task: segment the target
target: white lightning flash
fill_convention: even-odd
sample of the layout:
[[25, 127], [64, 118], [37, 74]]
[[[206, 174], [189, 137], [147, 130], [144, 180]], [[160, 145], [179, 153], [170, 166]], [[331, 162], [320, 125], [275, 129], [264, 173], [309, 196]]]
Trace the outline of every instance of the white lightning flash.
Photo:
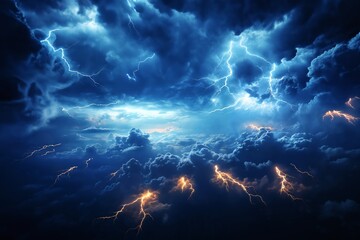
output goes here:
[[55, 149], [51, 149], [53, 150], [47, 151], [43, 154], [40, 156], [45, 156], [54, 152], [55, 152]]
[[86, 105], [80, 106], [75, 106], [67, 108], [63, 107], [62, 106], [62, 111], [67, 113], [70, 117], [69, 111], [77, 109], [84, 109], [94, 107], [108, 107], [113, 105], [117, 105], [121, 103], [122, 102], [118, 100], [113, 102], [107, 103], [91, 103]]
[[272, 63], [267, 60], [263, 57], [256, 54], [252, 53], [249, 51], [247, 46], [245, 44], [244, 46], [244, 41], [246, 40], [244, 36], [241, 36], [239, 43], [239, 46], [244, 49], [247, 55], [257, 58], [265, 62], [270, 65], [272, 65]]
[[89, 167], [89, 163], [92, 159], [93, 161], [93, 158], [88, 158], [90, 159], [85, 160], [85, 163], [86, 167], [84, 168], [88, 168]]
[[244, 43], [245, 39], [246, 40], [244, 36], [241, 36], [239, 43], [239, 46], [244, 49], [247, 55], [257, 58], [268, 64], [270, 67], [271, 65], [271, 69], [267, 78], [268, 80], [268, 82], [270, 94], [276, 101], [284, 103], [292, 107], [293, 105], [283, 100], [278, 98], [274, 92], [273, 87], [273, 81], [276, 80], [282, 80], [282, 78], [279, 79], [275, 78], [274, 80], [273, 75], [273, 74], [277, 67], [278, 66], [274, 63], [272, 63], [263, 57], [259, 55], [253, 53], [249, 51], [247, 46]]
[[303, 171], [298, 168], [295, 164], [291, 163], [290, 164], [298, 173], [309, 176], [309, 177], [313, 178], [314, 176], [307, 171]]
[[211, 86], [209, 87], [217, 85], [220, 83], [220, 87], [219, 87], [217, 92], [214, 95], [214, 97], [218, 96], [224, 89], [234, 98], [235, 98], [228, 85], [229, 78], [233, 75], [233, 70], [230, 61], [232, 59], [233, 53], [233, 41], [230, 41], [228, 51], [224, 53], [221, 59], [218, 64], [214, 70], [215, 71], [221, 66], [226, 55], [227, 56], [226, 60], [226, 62], [227, 73], [223, 76], [221, 76], [216, 78], [204, 77], [196, 80], [208, 80], [212, 82]]
[[129, 28], [134, 30], [134, 32], [138, 35], [136, 36], [140, 36], [140, 35], [137, 29], [136, 28], [134, 23], [130, 15], [131, 14], [126, 15], [128, 16], [128, 26]]
[[39, 42], [44, 43], [51, 48], [54, 53], [59, 52], [60, 52], [60, 54], [61, 58], [67, 67], [68, 71], [77, 75], [83, 77], [90, 79], [95, 85], [100, 86], [100, 84], [93, 78], [96, 76], [104, 69], [101, 69], [97, 72], [93, 74], [86, 74], [72, 69], [70, 64], [66, 56], [65, 57], [65, 52], [64, 48], [55, 48], [53, 44], [50, 40], [51, 37], [55, 31], [59, 31], [62, 29], [53, 29], [48, 32], [48, 36], [44, 39]]
[[[235, 46], [234, 40], [230, 40], [228, 50], [224, 53], [217, 66], [215, 67], [214, 72], [216, 72], [219, 67], [225, 63], [226, 67], [226, 71], [225, 75], [213, 78], [211, 77], [204, 77], [196, 80], [207, 80], [212, 83], [209, 87], [216, 86], [218, 90], [213, 94], [212, 103], [217, 104], [219, 95], [226, 91], [226, 93], [230, 95], [233, 100], [231, 103], [221, 108], [217, 108], [209, 112], [212, 113], [226, 110], [231, 108], [238, 109], [244, 107], [245, 102], [244, 95], [242, 92], [232, 88], [229, 83], [233, 76], [233, 63], [232, 63], [235, 52], [234, 51]], [[238, 43], [238, 47], [244, 50], [245, 54], [250, 58], [254, 58], [259, 60], [264, 63], [266, 67], [257, 66], [265, 74], [259, 79], [263, 79], [267, 81], [268, 90], [272, 98], [277, 102], [285, 103], [291, 107], [293, 107], [292, 104], [278, 97], [275, 90], [273, 88], [274, 82], [282, 80], [282, 78], [274, 78], [273, 74], [277, 67], [276, 64], [271, 62], [267, 59], [259, 55], [254, 53], [249, 50], [248, 46], [245, 45], [246, 38], [241, 34]]]
[[273, 81], [275, 80], [279, 81], [283, 79], [283, 77], [279, 78], [273, 78], [273, 72], [276, 70], [277, 66], [275, 63], [273, 63], [271, 69], [271, 71], [269, 73], [268, 82], [270, 94], [271, 94], [272, 98], [279, 102], [284, 103], [291, 107], [293, 107], [293, 104], [291, 104], [288, 102], [282, 99], [278, 98], [274, 92], [273, 87]]
[[137, 67], [132, 73], [132, 75], [131, 75], [127, 73], [126, 75], [128, 79], [136, 82], [137, 81], [136, 74], [139, 70], [140, 72], [140, 65], [151, 59], [153, 59], [155, 57], [155, 53], [154, 53], [150, 56], [145, 58], [145, 59], [138, 62]]

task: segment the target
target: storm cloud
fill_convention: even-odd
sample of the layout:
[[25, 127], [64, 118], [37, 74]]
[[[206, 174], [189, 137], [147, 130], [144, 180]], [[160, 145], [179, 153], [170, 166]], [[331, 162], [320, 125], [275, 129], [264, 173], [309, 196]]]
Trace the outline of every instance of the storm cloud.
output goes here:
[[[0, 236], [5, 239], [180, 239], [259, 238], [302, 239], [311, 237], [355, 239], [359, 237], [360, 193], [358, 188], [360, 147], [359, 140], [360, 72], [360, 22], [358, 1], [182, 1], [143, 0], [133, 1], [74, 0], [54, 1], [7, 0], [1, 2], [0, 67], [0, 158], [2, 196]], [[111, 215], [146, 190], [156, 191], [157, 201], [147, 208], [152, 217], [147, 216], [139, 233], [133, 230], [139, 222], [138, 209], [121, 213], [115, 221], [98, 218]], [[246, 186], [249, 193], [261, 196], [266, 204], [255, 197], [251, 203], [245, 190], [233, 183], [228, 188], [216, 181], [215, 165]], [[176, 189], [177, 180], [184, 175], [192, 182], [195, 192]], [[291, 184], [288, 192], [281, 191], [282, 178], [275, 172], [278, 167]]]

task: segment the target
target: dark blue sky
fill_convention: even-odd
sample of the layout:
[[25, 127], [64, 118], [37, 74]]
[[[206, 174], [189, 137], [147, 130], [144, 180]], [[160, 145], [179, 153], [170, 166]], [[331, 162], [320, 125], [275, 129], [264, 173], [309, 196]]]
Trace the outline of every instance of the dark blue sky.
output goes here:
[[[359, 239], [360, 193], [359, 187], [360, 160], [360, 32], [359, 1], [292, 1], [142, 0], [69, 0], [61, 1], [5, 0], [1, 2], [0, 67], [0, 160], [2, 196], [0, 233], [1, 239], [180, 239], [259, 238], [302, 239], [311, 237]], [[138, 236], [135, 231], [127, 231], [138, 224], [140, 216], [129, 211], [122, 213], [116, 221], [96, 219], [113, 213], [147, 189], [158, 192], [157, 203], [146, 208], [154, 218], [147, 217]], [[250, 193], [261, 195], [267, 206], [255, 201], [252, 205], [245, 192], [235, 185], [228, 190], [214, 181], [215, 164], [249, 187]], [[179, 176], [187, 176], [194, 184], [195, 192], [192, 197], [173, 189]], [[294, 200], [281, 190], [281, 179], [275, 172], [276, 165], [292, 184], [291, 195], [302, 200]], [[55, 176], [75, 166], [68, 175]]]

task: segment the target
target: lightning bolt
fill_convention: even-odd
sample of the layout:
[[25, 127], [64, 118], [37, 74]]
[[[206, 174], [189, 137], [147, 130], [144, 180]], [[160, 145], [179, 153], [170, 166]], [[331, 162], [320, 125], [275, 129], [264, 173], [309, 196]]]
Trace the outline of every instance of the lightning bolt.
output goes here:
[[136, 10], [134, 6], [132, 6], [132, 3], [137, 1], [136, 0], [132, 1], [131, 0], [127, 0], [127, 3], [130, 9], [131, 8], [135, 13], [136, 11]]
[[137, 225], [135, 229], [138, 229], [138, 234], [142, 227], [142, 226], [147, 216], [152, 217], [146, 210], [145, 207], [154, 203], [157, 202], [158, 197], [158, 193], [153, 191], [147, 190], [142, 193], [135, 199], [132, 201], [128, 203], [123, 204], [120, 210], [116, 211], [113, 215], [110, 216], [100, 217], [97, 219], [113, 219], [114, 222], [122, 212], [123, 213], [128, 207], [133, 205], [137, 203], [139, 204], [139, 214], [141, 217], [140, 223]]
[[181, 176], [177, 181], [177, 185], [175, 186], [175, 190], [181, 190], [181, 192], [185, 192], [183, 191], [188, 190], [190, 191], [190, 194], [188, 198], [192, 198], [191, 197], [195, 191], [192, 181], [188, 178], [184, 176]]
[[226, 61], [227, 74], [223, 76], [216, 78], [204, 77], [196, 80], [209, 80], [214, 83], [208, 87], [210, 87], [216, 85], [220, 82], [224, 82], [223, 83], [216, 93], [213, 95], [215, 96], [219, 95], [224, 88], [230, 95], [234, 97], [233, 93], [231, 93], [229, 86], [228, 88], [228, 83], [229, 79], [233, 74], [232, 66], [230, 62], [231, 59], [233, 55], [233, 41], [230, 41], [228, 49], [229, 50], [225, 53], [224, 53], [221, 59], [216, 67], [214, 71], [216, 71], [222, 63], [225, 56], [227, 56]]
[[[233, 71], [231, 62], [233, 55], [234, 41], [230, 40], [229, 45], [227, 52], [223, 54], [223, 55], [215, 69], [214, 73], [223, 63], [226, 56], [226, 65], [227, 73], [223, 76], [215, 78], [205, 77], [196, 80], [208, 80], [213, 83], [208, 87], [215, 86], [221, 84], [216, 92], [213, 96], [212, 100], [215, 104], [217, 101], [217, 97], [224, 89], [234, 99], [233, 103], [223, 107], [215, 109], [209, 112], [210, 113], [227, 110], [228, 109], [235, 108], [242, 103], [243, 99], [241, 97], [237, 96], [238, 94], [231, 90], [229, 84], [230, 79], [233, 75]], [[284, 100], [279, 98], [276, 94], [273, 88], [273, 82], [276, 80], [280, 80], [283, 78], [274, 78], [273, 74], [277, 67], [276, 63], [272, 63], [264, 57], [250, 52], [249, 48], [245, 44], [246, 38], [241, 34], [238, 46], [243, 49], [246, 55], [259, 60], [263, 62], [269, 66], [269, 73], [267, 77], [263, 75], [262, 79], [267, 79], [269, 91], [272, 98], [278, 102], [284, 103], [292, 107], [294, 106], [292, 104]], [[265, 70], [260, 66], [258, 66], [263, 72]]]
[[277, 175], [281, 180], [280, 186], [281, 185], [280, 189], [280, 193], [284, 193], [288, 196], [293, 200], [302, 200], [299, 198], [297, 198], [290, 192], [293, 188], [294, 190], [293, 184], [287, 180], [288, 175], [286, 174], [282, 171], [276, 166], [275, 165], [275, 170]]
[[295, 164], [291, 163], [289, 164], [294, 167], [295, 170], [301, 174], [303, 174], [313, 178], [313, 174], [312, 176], [309, 172], [305, 171], [302, 171], [299, 169], [298, 168]]
[[228, 70], [228, 74], [216, 80], [216, 82], [223, 80], [224, 80], [224, 83], [218, 91], [219, 94], [224, 88], [229, 94], [230, 92], [230, 95], [234, 96], [231, 92], [229, 87], [228, 86], [228, 82], [229, 78], [233, 75], [232, 64], [231, 66], [230, 61], [233, 55], [233, 41], [230, 41], [229, 45], [229, 49], [227, 53], [225, 54], [229, 56], [228, 57], [226, 60], [226, 66]]
[[353, 104], [354, 101], [356, 100], [360, 100], [360, 97], [355, 96], [355, 97], [347, 99], [349, 100], [345, 102], [346, 105], [351, 108], [355, 109], [354, 105]]
[[53, 150], [47, 151], [43, 154], [40, 156], [45, 156], [54, 152], [55, 152], [55, 149], [51, 149]]
[[[45, 145], [40, 148], [33, 151], [24, 158], [24, 159], [34, 156], [35, 154], [44, 150], [51, 147], [56, 147], [61, 145], [61, 143], [57, 143], [59, 144], [53, 144]], [[49, 153], [45, 153], [41, 156], [44, 156], [48, 154]], [[54, 148], [53, 150], [55, 151]]]
[[131, 76], [127, 73], [126, 75], [128, 79], [133, 81], [137, 81], [136, 76], [136, 72], [140, 71], [140, 65], [151, 59], [153, 59], [155, 57], [155, 53], [154, 53], [150, 56], [145, 58], [145, 59], [138, 62], [137, 67], [132, 73], [132, 76]]
[[[282, 99], [278, 98], [274, 92], [273, 87], [273, 83], [272, 83], [274, 79], [273, 76], [273, 72], [276, 70], [277, 66], [274, 62], [272, 65], [271, 71], [269, 73], [268, 81], [269, 89], [271, 96], [277, 101], [286, 104], [292, 108], [293, 106], [294, 105]], [[275, 79], [278, 80], [278, 81], [283, 79], [283, 77]]]
[[232, 177], [233, 176], [229, 173], [224, 172], [220, 171], [218, 166], [216, 165], [214, 166], [215, 176], [215, 181], [225, 185], [225, 186], [228, 192], [229, 190], [229, 185], [231, 184], [235, 185], [239, 187], [248, 195], [250, 203], [253, 204], [252, 199], [254, 197], [258, 198], [264, 205], [266, 205], [265, 201], [263, 199], [260, 195], [250, 193], [248, 190], [249, 186], [246, 186], [238, 180]]
[[236, 100], [233, 104], [231, 104], [222, 108], [218, 108], [211, 111], [208, 113], [212, 113], [224, 111], [229, 109], [234, 108], [241, 102], [241, 99]]
[[[272, 83], [274, 79], [273, 78], [273, 72], [276, 70], [277, 66], [275, 63], [272, 63], [263, 57], [259, 55], [253, 53], [249, 51], [247, 46], [243, 44], [245, 43], [243, 42], [247, 39], [243, 36], [242, 35], [239, 42], [239, 46], [244, 49], [247, 55], [257, 58], [268, 64], [270, 67], [271, 65], [271, 69], [269, 73], [268, 80], [269, 90], [271, 95], [275, 100], [286, 104], [292, 107], [293, 105], [283, 100], [278, 98], [274, 92]], [[281, 80], [282, 78], [278, 79], [275, 80]]]
[[111, 181], [111, 179], [113, 179], [118, 173], [121, 169], [119, 169], [114, 172], [110, 173], [110, 177], [109, 181]]
[[220, 95], [224, 88], [227, 93], [234, 99], [234, 103], [224, 107], [215, 109], [209, 112], [210, 114], [215, 112], [222, 111], [236, 107], [241, 101], [241, 99], [236, 97], [234, 93], [231, 91], [229, 86], [228, 85], [229, 79], [232, 77], [233, 73], [232, 65], [230, 62], [233, 56], [233, 48], [234, 42], [230, 40], [229, 44], [228, 51], [224, 53], [221, 59], [216, 67], [214, 71], [216, 71], [220, 66], [224, 60], [225, 56], [227, 56], [226, 61], [225, 60], [227, 70], [227, 74], [221, 77], [217, 78], [211, 78], [207, 77], [198, 79], [199, 80], [209, 80], [214, 83], [209, 86], [209, 87], [217, 85], [220, 82], [224, 82], [214, 95], [212, 99], [214, 103], [215, 102], [218, 95]]
[[346, 113], [344, 113], [341, 111], [335, 110], [331, 110], [333, 111], [328, 111], [324, 114], [322, 118], [325, 119], [326, 117], [330, 117], [332, 121], [335, 117], [344, 118], [345, 118], [347, 122], [354, 125], [355, 121], [357, 121], [359, 118]]
[[82, 106], [76, 106], [68, 108], [62, 107], [62, 111], [67, 112], [69, 114], [68, 112], [75, 109], [83, 109], [93, 107], [106, 107], [114, 105], [117, 105], [122, 102], [118, 100], [113, 102], [107, 103], [92, 103]]
[[90, 159], [85, 160], [85, 163], [86, 167], [84, 168], [88, 168], [89, 167], [89, 163], [92, 159], [93, 161], [93, 158], [88, 158]]
[[64, 112], [70, 117], [74, 117], [69, 113], [73, 110], [78, 109], [82, 109], [94, 107], [106, 107], [114, 105], [117, 105], [121, 103], [121, 101], [120, 100], [116, 100], [116, 101], [108, 103], [92, 103], [82, 106], [75, 106], [67, 108], [62, 106], [61, 109]]
[[54, 185], [57, 183], [61, 176], [66, 175], [70, 176], [70, 172], [71, 172], [79, 167], [77, 166], [73, 166], [71, 167], [57, 175], [57, 176], [54, 182]]
[[100, 86], [100, 84], [93, 78], [96, 76], [104, 69], [101, 69], [97, 72], [93, 74], [86, 74], [72, 69], [70, 64], [66, 56], [65, 57], [65, 52], [64, 48], [55, 48], [53, 44], [53, 43], [50, 42], [50, 39], [52, 35], [55, 31], [59, 31], [62, 29], [53, 29], [48, 32], [48, 36], [44, 39], [39, 42], [44, 43], [51, 48], [54, 53], [59, 52], [60, 52], [60, 54], [61, 58], [67, 67], [68, 71], [77, 75], [83, 77], [90, 79], [95, 85]]
[[137, 35], [137, 36], [141, 36], [140, 35], [136, 28], [134, 23], [133, 22], [132, 18], [131, 17], [129, 13], [128, 16], [128, 27], [133, 29]]
[[245, 43], [243, 42], [247, 39], [243, 36], [240, 37], [239, 46], [244, 49], [247, 55], [257, 58], [265, 62], [271, 66], [273, 65], [272, 63], [267, 60], [263, 57], [256, 54], [252, 53], [249, 51], [247, 46], [243, 44]]

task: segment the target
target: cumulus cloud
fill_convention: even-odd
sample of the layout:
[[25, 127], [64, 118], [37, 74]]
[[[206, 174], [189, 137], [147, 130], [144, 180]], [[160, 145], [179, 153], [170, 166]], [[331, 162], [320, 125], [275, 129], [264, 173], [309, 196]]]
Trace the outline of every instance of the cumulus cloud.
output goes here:
[[358, 43], [360, 39], [359, 33], [346, 43], [341, 43], [326, 51], [311, 61], [308, 74], [310, 78], [307, 88], [316, 90], [312, 92], [331, 92], [333, 97], [340, 99], [345, 99], [349, 96], [352, 96], [358, 92], [352, 86], [357, 85], [356, 80], [359, 73], [357, 64], [352, 59], [359, 59], [359, 49], [355, 47]]
[[134, 129], [134, 128], [130, 130], [129, 135], [126, 140], [126, 144], [127, 143], [133, 146], [146, 146], [150, 143], [148, 139], [150, 135], [142, 133], [142, 131], [138, 129]]

